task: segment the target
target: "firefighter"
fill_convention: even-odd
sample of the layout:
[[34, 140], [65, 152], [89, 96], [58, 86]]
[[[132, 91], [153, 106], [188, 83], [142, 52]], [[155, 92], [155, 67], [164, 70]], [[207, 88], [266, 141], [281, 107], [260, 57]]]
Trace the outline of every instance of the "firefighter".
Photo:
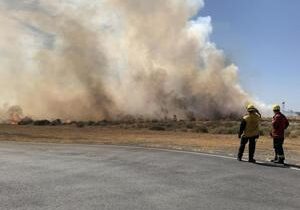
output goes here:
[[289, 121], [288, 120], [280, 111], [280, 106], [278, 105], [274, 105], [273, 108], [274, 115], [272, 121], [272, 131], [270, 134], [273, 139], [273, 145], [275, 153], [275, 158], [272, 160], [271, 161], [275, 163], [277, 163], [284, 164], [285, 157], [283, 147], [284, 140], [285, 134], [285, 129], [287, 129], [289, 125]]
[[249, 157], [248, 161], [254, 163], [257, 161], [254, 158], [255, 149], [256, 145], [256, 141], [259, 137], [259, 123], [261, 118], [261, 114], [259, 112], [254, 106], [254, 105], [251, 104], [247, 106], [247, 108], [248, 114], [244, 116], [241, 122], [240, 126], [240, 130], [238, 136], [241, 140], [240, 146], [239, 148], [237, 160], [242, 161], [242, 157], [245, 149], [246, 144], [249, 142]]

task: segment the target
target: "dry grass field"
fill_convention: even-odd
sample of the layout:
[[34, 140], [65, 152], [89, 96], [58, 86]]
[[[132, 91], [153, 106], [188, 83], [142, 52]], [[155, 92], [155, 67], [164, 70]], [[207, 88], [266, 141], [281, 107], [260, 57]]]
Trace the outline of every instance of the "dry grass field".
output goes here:
[[[239, 140], [236, 135], [238, 128], [239, 121], [205, 121], [197, 122], [184, 121], [172, 122], [155, 121], [147, 122], [122, 122], [114, 123], [105, 121], [96, 125], [90, 122], [88, 123], [56, 126], [12, 125], [0, 124], [0, 141], [8, 141], [52, 143], [99, 144], [129, 145], [149, 147], [166, 148], [176, 149], [180, 150], [197, 151], [235, 156], [239, 145]], [[285, 144], [286, 155], [289, 163], [300, 164], [300, 149], [299, 122], [292, 122]], [[269, 121], [266, 121], [262, 123], [262, 135], [257, 143], [256, 157], [263, 160], [273, 157], [272, 139], [267, 134], [269, 130]], [[244, 157], [247, 158], [247, 152]]]

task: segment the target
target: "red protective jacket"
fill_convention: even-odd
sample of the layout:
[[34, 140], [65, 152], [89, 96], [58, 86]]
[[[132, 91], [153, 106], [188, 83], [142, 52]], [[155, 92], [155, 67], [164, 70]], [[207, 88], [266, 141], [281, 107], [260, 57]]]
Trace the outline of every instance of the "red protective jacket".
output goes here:
[[278, 113], [277, 113], [273, 116], [272, 125], [273, 129], [272, 130], [272, 137], [275, 138], [284, 138], [284, 133], [286, 128], [287, 129], [289, 125], [289, 122], [287, 118], [280, 112]]

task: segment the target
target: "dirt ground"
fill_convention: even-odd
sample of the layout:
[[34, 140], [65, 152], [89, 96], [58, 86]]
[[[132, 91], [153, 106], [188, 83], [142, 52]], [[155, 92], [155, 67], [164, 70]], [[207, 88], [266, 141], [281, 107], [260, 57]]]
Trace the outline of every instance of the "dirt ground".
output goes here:
[[[95, 126], [79, 128], [73, 125], [55, 126], [36, 126], [30, 125], [26, 126], [12, 125], [0, 125], [0, 141], [38, 142], [53, 143], [99, 144], [129, 145], [162, 148], [168, 148], [182, 150], [194, 151], [236, 156], [237, 151], [239, 144], [239, 140], [236, 135], [209, 134], [177, 131], [153, 131], [146, 129], [127, 129], [107, 127], [93, 127]], [[295, 164], [300, 164], [300, 137], [295, 138], [287, 138], [284, 145], [285, 149], [287, 162]], [[258, 159], [265, 160], [273, 158], [272, 139], [266, 136], [264, 136], [259, 139], [257, 143], [256, 158]], [[244, 156], [247, 160], [247, 148]]]

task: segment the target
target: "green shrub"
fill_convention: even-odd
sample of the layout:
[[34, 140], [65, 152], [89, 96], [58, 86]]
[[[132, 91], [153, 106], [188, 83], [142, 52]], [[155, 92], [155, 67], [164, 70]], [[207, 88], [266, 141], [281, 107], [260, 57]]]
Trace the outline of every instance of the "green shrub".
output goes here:
[[192, 130], [193, 132], [202, 133], [208, 133], [208, 131], [207, 127], [203, 125], [204, 126], [197, 126]]
[[190, 123], [186, 125], [186, 128], [188, 129], [192, 129], [196, 126], [194, 125], [196, 124]]
[[160, 126], [153, 126], [149, 128], [151, 129], [149, 130], [160, 131], [165, 131], [166, 129], [164, 127]]

